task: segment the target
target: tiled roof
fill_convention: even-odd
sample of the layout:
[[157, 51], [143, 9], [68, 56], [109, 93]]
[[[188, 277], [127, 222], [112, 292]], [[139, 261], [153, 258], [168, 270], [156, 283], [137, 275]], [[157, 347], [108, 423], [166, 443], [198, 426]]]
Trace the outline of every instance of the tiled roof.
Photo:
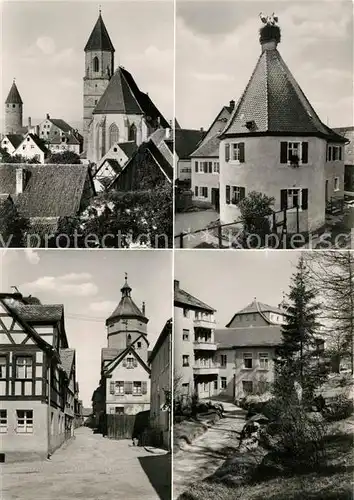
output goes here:
[[111, 41], [109, 35], [102, 18], [101, 14], [99, 14], [99, 17], [95, 25], [87, 43], [84, 50], [87, 51], [97, 50], [108, 51], [114, 52], [115, 50]]
[[101, 351], [101, 362], [105, 361], [109, 361], [114, 359], [125, 349], [107, 348], [102, 348]]
[[171, 182], [173, 178], [173, 167], [172, 165], [163, 153], [162, 149], [158, 148], [154, 143], [154, 142], [150, 140], [146, 143], [146, 146], [150, 152], [157, 162], [158, 166], [162, 169]]
[[180, 160], [189, 158], [191, 154], [196, 148], [205, 135], [204, 131], [199, 130], [179, 129], [181, 128], [175, 130], [175, 150], [177, 155]]
[[148, 359], [149, 364], [151, 364], [157, 353], [158, 352], [168, 336], [172, 335], [172, 318], [165, 323], [165, 324], [162, 331], [159, 336], [155, 344], [153, 349], [149, 352]]
[[109, 374], [125, 357], [128, 353], [131, 353], [140, 363], [145, 369], [150, 376], [151, 371], [149, 367], [145, 362], [139, 355], [135, 349], [131, 344], [130, 346], [129, 346], [125, 349], [121, 351], [117, 357], [104, 368], [104, 371], [105, 375]]
[[271, 306], [267, 304], [254, 300], [244, 308], [237, 312], [237, 314], [251, 313], [262, 312], [271, 312], [277, 314], [285, 314], [285, 311], [277, 307]]
[[205, 135], [203, 139], [194, 151], [192, 152], [191, 157], [219, 157], [219, 148], [220, 140], [218, 136], [222, 131], [227, 123], [233, 108], [230, 106], [223, 106], [221, 110], [209, 128]]
[[7, 104], [23, 104], [23, 102], [20, 95], [15, 82], [14, 81], [11, 87], [7, 98], [5, 102]]
[[119, 143], [118, 145], [126, 155], [130, 159], [137, 149], [137, 144], [133, 141], [128, 141], [130, 142]]
[[63, 368], [68, 377], [70, 377], [71, 372], [75, 355], [75, 351], [76, 350], [67, 348], [68, 349], [60, 349], [60, 356], [62, 368]]
[[23, 140], [23, 135], [19, 134], [8, 134], [5, 136], [16, 150], [19, 145], [20, 145]]
[[179, 290], [175, 290], [174, 295], [174, 301], [175, 305], [179, 305], [191, 307], [204, 310], [211, 312], [216, 312], [213, 308], [209, 306], [205, 303], [193, 296], [187, 292], [179, 288], [177, 289]]
[[[73, 165], [65, 164], [51, 164], [39, 165], [17, 164], [16, 167], [23, 167], [30, 175], [23, 193], [16, 196], [15, 203], [20, 213], [27, 217], [60, 217], [76, 215], [78, 213], [84, 192], [85, 183], [89, 174], [89, 170], [87, 166], [78, 164]], [[16, 195], [16, 169], [13, 164], [0, 164], [0, 193], [6, 194]]]
[[[274, 48], [265, 49], [261, 54], [251, 77], [241, 98], [235, 108], [228, 123], [220, 136], [225, 137], [232, 134], [269, 133], [304, 134], [329, 137], [329, 129], [322, 123], [280, 55], [274, 44]], [[250, 130], [246, 128], [246, 122], [253, 122], [254, 126]]]
[[50, 118], [49, 121], [56, 126], [61, 130], [64, 132], [68, 132], [74, 130], [68, 123], [61, 119], [56, 119]]
[[120, 301], [118, 305], [106, 321], [106, 322], [113, 319], [120, 317], [136, 317], [140, 319], [147, 321], [147, 319], [138, 307], [134, 302], [131, 297], [123, 296]]
[[14, 306], [19, 315], [25, 320], [31, 323], [42, 322], [42, 321], [49, 322], [55, 322], [60, 321], [63, 315], [64, 308], [62, 304], [38, 305], [37, 304], [25, 305], [18, 301], [17, 301]]
[[219, 151], [220, 139], [216, 136], [209, 138], [206, 142], [202, 141], [204, 142], [191, 154], [191, 157], [210, 157], [214, 158], [215, 157], [219, 157]]
[[243, 346], [255, 347], [260, 346], [276, 346], [280, 344], [282, 336], [280, 326], [261, 326], [257, 327], [216, 329], [214, 334], [215, 336], [215, 341], [218, 345], [218, 348], [245, 347]]

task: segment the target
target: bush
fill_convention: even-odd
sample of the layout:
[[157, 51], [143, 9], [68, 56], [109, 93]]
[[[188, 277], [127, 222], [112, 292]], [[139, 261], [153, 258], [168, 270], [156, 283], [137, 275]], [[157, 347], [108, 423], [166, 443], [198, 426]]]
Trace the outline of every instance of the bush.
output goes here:
[[352, 415], [354, 411], [354, 404], [352, 400], [343, 395], [339, 395], [332, 399], [330, 403], [323, 409], [322, 413], [327, 421], [336, 421], [345, 419]]

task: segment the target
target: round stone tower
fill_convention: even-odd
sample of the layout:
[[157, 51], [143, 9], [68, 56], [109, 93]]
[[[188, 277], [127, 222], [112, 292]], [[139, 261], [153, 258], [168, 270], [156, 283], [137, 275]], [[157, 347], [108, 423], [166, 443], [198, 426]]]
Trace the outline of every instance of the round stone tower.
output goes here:
[[23, 110], [23, 103], [15, 82], [14, 80], [5, 103], [5, 134], [20, 134], [22, 130]]

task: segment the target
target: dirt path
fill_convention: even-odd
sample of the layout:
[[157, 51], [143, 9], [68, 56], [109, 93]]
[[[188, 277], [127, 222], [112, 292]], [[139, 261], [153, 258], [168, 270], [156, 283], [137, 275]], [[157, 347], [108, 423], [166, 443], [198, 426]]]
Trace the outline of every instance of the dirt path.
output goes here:
[[238, 434], [235, 432], [240, 432], [245, 422], [245, 412], [231, 403], [223, 403], [225, 408], [225, 417], [219, 421], [204, 434], [195, 440], [192, 445], [185, 445], [184, 449], [174, 455], [173, 464], [173, 498], [176, 500], [181, 493], [187, 489], [189, 485], [208, 476], [214, 472], [235, 449], [238, 445]]

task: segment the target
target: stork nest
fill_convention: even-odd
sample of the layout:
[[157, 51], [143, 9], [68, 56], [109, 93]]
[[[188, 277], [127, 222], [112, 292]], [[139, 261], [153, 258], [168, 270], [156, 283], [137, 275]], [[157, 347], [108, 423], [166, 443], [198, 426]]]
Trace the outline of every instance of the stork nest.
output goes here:
[[280, 42], [281, 38], [281, 31], [279, 27], [280, 26], [266, 24], [259, 30], [260, 36], [260, 43], [261, 43], [267, 42], [275, 40], [278, 44]]

